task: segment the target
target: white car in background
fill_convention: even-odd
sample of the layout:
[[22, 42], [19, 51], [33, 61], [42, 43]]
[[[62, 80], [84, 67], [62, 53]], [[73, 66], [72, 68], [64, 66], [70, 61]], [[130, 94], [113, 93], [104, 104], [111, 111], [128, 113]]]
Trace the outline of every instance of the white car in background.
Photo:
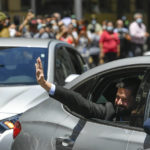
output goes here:
[[5, 150], [10, 149], [11, 143], [13, 139], [12, 134], [12, 129], [14, 126], [14, 124], [21, 114], [30, 108], [35, 106], [45, 100], [44, 98], [47, 93], [37, 84], [35, 76], [35, 66], [36, 58], [39, 57], [41, 58], [43, 64], [45, 75], [46, 81], [52, 82], [56, 84], [63, 85], [67, 82], [69, 82], [84, 72], [89, 68], [81, 56], [77, 51], [77, 50], [70, 45], [66, 43], [60, 41], [54, 40], [29, 39], [19, 38], [5, 38], [0, 40], [0, 150]]

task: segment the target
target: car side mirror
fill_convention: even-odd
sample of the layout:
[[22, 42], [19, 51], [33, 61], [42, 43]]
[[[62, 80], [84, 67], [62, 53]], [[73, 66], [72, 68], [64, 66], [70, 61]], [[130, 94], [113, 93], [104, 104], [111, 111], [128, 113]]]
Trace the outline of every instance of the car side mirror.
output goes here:
[[70, 82], [79, 76], [78, 74], [72, 74], [68, 76], [65, 80], [65, 84]]
[[143, 127], [145, 132], [150, 135], [150, 118], [148, 118], [145, 122], [144, 120], [144, 124]]

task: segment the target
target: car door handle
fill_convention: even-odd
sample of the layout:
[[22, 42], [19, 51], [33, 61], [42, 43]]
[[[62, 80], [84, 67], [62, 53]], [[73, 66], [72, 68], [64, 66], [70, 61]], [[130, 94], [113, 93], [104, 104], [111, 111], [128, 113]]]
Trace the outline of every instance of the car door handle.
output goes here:
[[60, 138], [56, 138], [56, 150], [67, 150], [72, 149], [73, 145], [74, 145], [74, 141], [69, 137], [58, 137]]

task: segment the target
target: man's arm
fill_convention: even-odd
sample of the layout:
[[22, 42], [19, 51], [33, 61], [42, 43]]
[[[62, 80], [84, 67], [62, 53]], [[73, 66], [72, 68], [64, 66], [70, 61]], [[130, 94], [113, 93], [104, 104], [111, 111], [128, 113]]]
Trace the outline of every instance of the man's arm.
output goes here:
[[[69, 109], [81, 115], [82, 115], [87, 118], [97, 118], [104, 119], [105, 115], [105, 106], [101, 105], [102, 104], [97, 104], [90, 101], [89, 101], [83, 97], [78, 93], [71, 90], [66, 89], [60, 86], [56, 86], [56, 88], [53, 95], [49, 95], [65, 105], [68, 106]], [[39, 57], [37, 60], [37, 63], [35, 64], [36, 68], [36, 78], [38, 83], [48, 92], [50, 92], [52, 88], [53, 84], [46, 81], [44, 77], [44, 74], [41, 60]]]
[[105, 106], [100, 104], [92, 103], [94, 102], [89, 101], [86, 99], [80, 94], [74, 91], [66, 89], [60, 86], [56, 86], [56, 90], [54, 95], [50, 96], [56, 99], [60, 102], [67, 106], [70, 110], [75, 112], [87, 118], [95, 118], [104, 119], [105, 115]]

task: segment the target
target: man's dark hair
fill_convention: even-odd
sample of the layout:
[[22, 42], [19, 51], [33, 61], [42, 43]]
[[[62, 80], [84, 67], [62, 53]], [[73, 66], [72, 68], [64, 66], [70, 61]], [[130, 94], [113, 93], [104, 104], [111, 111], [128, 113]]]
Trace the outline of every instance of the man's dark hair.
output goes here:
[[124, 88], [130, 90], [131, 90], [133, 98], [134, 97], [135, 97], [137, 93], [140, 83], [140, 79], [136, 78], [127, 78], [129, 79], [124, 79], [118, 83], [117, 83], [116, 87], [119, 88]]

